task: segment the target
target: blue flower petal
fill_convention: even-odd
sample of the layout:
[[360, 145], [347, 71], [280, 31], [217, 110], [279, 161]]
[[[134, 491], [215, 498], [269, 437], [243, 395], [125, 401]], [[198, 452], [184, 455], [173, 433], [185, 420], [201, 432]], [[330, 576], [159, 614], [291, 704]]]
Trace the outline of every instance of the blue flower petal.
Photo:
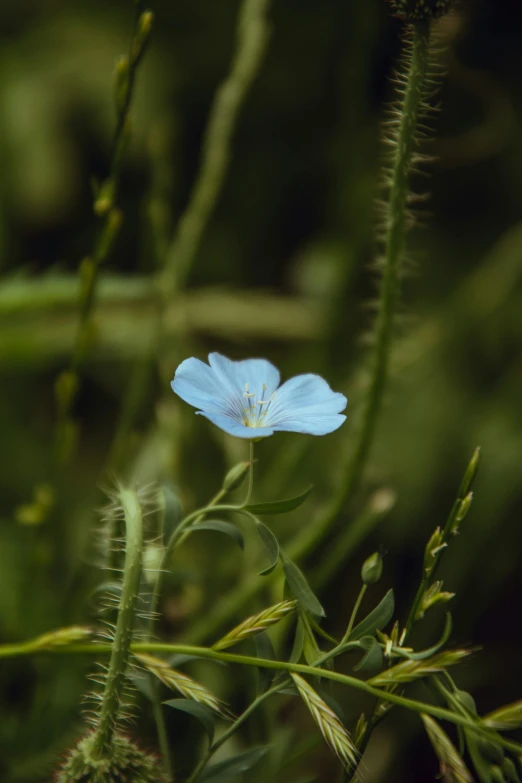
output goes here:
[[339, 419], [334, 416], [344, 410], [347, 404], [347, 399], [343, 394], [332, 391], [328, 383], [318, 375], [310, 374], [304, 374], [292, 378], [284, 383], [277, 392], [267, 414], [266, 425], [279, 429], [281, 425], [285, 425], [285, 429], [293, 429], [300, 432], [304, 430], [289, 426], [289, 422], [298, 423], [305, 423], [310, 419], [323, 419], [327, 417], [333, 417], [336, 424], [332, 429], [337, 429], [345, 418]]
[[274, 431], [290, 431], [298, 433], [319, 436], [328, 434], [339, 428], [346, 420], [346, 416], [341, 414], [332, 414], [334, 415], [320, 416], [315, 415], [303, 416], [297, 419], [290, 419], [281, 424], [273, 425]]
[[204, 411], [198, 411], [197, 413], [204, 416], [214, 424], [229, 434], [236, 437], [247, 439], [255, 439], [269, 436], [274, 433], [274, 429], [267, 427], [248, 427], [227, 415], [218, 414]]
[[208, 357], [210, 365], [219, 379], [230, 391], [234, 390], [241, 395], [242, 400], [247, 384], [249, 392], [254, 394], [260, 399], [266, 386], [264, 398], [268, 399], [278, 387], [280, 380], [280, 374], [276, 367], [264, 359], [250, 359], [239, 361], [233, 361], [217, 353], [211, 353]]
[[174, 392], [186, 402], [195, 407], [222, 414], [229, 414], [231, 410], [231, 402], [230, 395], [227, 391], [218, 381], [212, 369], [203, 362], [195, 358], [190, 358], [183, 361], [178, 367], [171, 385]]

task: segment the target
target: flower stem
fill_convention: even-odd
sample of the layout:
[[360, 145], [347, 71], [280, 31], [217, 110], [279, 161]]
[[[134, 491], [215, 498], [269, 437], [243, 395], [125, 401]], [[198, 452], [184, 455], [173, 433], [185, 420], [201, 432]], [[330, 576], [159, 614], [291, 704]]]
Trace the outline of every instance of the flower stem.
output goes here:
[[141, 572], [143, 543], [142, 514], [136, 491], [122, 488], [119, 493], [124, 514], [126, 530], [126, 549], [122, 588], [120, 597], [114, 642], [110, 646], [110, 660], [101, 705], [100, 714], [93, 737], [92, 754], [101, 758], [109, 752], [120, 710], [133, 630], [135, 605], [139, 590]]
[[242, 504], [242, 507], [246, 507], [249, 503], [251, 499], [253, 489], [254, 475], [254, 451], [255, 445], [253, 440], [249, 440], [249, 459], [250, 467], [249, 465], [248, 484], [246, 496]]
[[179, 222], [176, 234], [168, 250], [161, 286], [164, 298], [168, 300], [183, 287], [204, 232], [215, 206], [229, 167], [232, 139], [240, 109], [259, 70], [266, 50], [269, 32], [266, 15], [270, 0], [243, 0], [237, 31], [237, 47], [230, 72], [217, 91], [211, 111], [206, 133], [200, 170], [187, 207]]

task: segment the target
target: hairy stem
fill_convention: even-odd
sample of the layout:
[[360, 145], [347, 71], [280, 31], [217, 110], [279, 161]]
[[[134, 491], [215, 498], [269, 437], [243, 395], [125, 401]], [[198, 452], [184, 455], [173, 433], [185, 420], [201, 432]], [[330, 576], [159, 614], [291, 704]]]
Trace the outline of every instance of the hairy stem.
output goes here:
[[405, 249], [408, 219], [409, 176], [417, 143], [417, 133], [428, 66], [430, 28], [428, 22], [418, 22], [412, 27], [411, 38], [407, 55], [408, 70], [404, 77], [404, 84], [394, 147], [394, 151], [386, 213], [384, 269], [380, 288], [378, 312], [375, 328], [375, 347], [373, 352], [369, 387], [364, 403], [361, 426], [345, 479], [341, 481], [339, 491], [319, 522], [303, 530], [293, 543], [292, 554], [294, 558], [303, 557], [310, 553], [331, 529], [346, 504], [357, 491], [369, 457], [374, 438], [389, 373], [389, 367], [395, 320], [400, 296], [400, 280]]
[[126, 549], [122, 588], [119, 604], [114, 642], [110, 647], [110, 660], [102, 700], [100, 714], [94, 735], [92, 749], [93, 753], [100, 758], [106, 755], [110, 748], [118, 718], [130, 651], [134, 621], [135, 605], [139, 590], [141, 572], [143, 543], [142, 514], [136, 491], [121, 488], [119, 494], [124, 514], [126, 531]]

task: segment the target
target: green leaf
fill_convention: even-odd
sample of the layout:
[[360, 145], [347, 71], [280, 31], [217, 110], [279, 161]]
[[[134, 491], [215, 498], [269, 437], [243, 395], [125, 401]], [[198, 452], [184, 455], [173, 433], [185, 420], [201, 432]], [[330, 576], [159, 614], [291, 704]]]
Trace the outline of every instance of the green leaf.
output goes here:
[[299, 617], [297, 622], [294, 640], [292, 649], [289, 661], [292, 663], [298, 663], [301, 658], [303, 650], [305, 635], [305, 630], [301, 618]]
[[190, 714], [198, 719], [203, 726], [208, 736], [210, 745], [212, 745], [214, 739], [215, 725], [215, 719], [214, 714], [210, 708], [205, 705], [189, 699], [173, 699], [162, 703], [171, 708]]
[[350, 641], [361, 639], [365, 636], [373, 635], [377, 630], [381, 630], [392, 618], [395, 608], [393, 591], [391, 588], [381, 601], [352, 631], [349, 638]]
[[[275, 660], [276, 657], [273, 645], [270, 638], [265, 631], [255, 635], [254, 639], [257, 657], [267, 660]], [[258, 669], [258, 688], [257, 686], [258, 695], [264, 693], [271, 685], [275, 675], [275, 670], [263, 668]]]
[[172, 484], [165, 484], [160, 488], [159, 497], [162, 512], [160, 524], [160, 529], [162, 533], [164, 543], [166, 544], [182, 519], [183, 513], [181, 504], [176, 491]]
[[326, 616], [324, 610], [319, 601], [311, 589], [304, 575], [295, 563], [285, 557], [283, 559], [283, 568], [288, 587], [292, 595], [299, 603], [302, 609], [320, 617]]
[[432, 647], [416, 653], [411, 653], [404, 650], [404, 656], [412, 660], [423, 660], [434, 655], [442, 649], [448, 640], [452, 629], [452, 618], [450, 613], [446, 613], [446, 617], [445, 624], [442, 636], [438, 643]]
[[232, 523], [220, 520], [206, 520], [188, 527], [188, 532], [195, 532], [201, 530], [211, 530], [223, 533], [231, 537], [242, 550], [244, 550], [244, 538], [242, 532]]
[[129, 674], [129, 679], [140, 693], [147, 699], [152, 702], [154, 699], [154, 694], [153, 687], [150, 676], [146, 675], [141, 672], [139, 673], [135, 673]]
[[207, 767], [203, 772], [199, 779], [202, 782], [206, 781], [229, 783], [232, 778], [249, 771], [263, 759], [269, 750], [268, 746], [259, 746], [240, 753], [225, 760]]
[[381, 668], [383, 664], [383, 653], [381, 648], [375, 638], [371, 636], [366, 636], [361, 641], [361, 645], [366, 649], [366, 653], [361, 659], [353, 668], [354, 671], [364, 671], [377, 670]]
[[277, 539], [271, 530], [265, 524], [258, 520], [256, 520], [256, 530], [265, 548], [269, 559], [269, 563], [268, 567], [259, 572], [259, 575], [269, 575], [274, 570], [278, 563], [280, 551]]
[[252, 514], [269, 515], [287, 513], [296, 509], [306, 500], [312, 490], [312, 485], [307, 490], [300, 495], [289, 499], [278, 501], [274, 501], [248, 505], [244, 508]]

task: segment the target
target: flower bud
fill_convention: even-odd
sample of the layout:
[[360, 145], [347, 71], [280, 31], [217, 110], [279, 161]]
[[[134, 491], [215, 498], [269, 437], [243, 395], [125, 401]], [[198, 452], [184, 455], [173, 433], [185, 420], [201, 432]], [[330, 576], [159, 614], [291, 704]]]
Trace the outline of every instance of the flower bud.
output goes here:
[[458, 497], [461, 498], [465, 497], [469, 492], [476, 477], [480, 462], [480, 454], [481, 450], [478, 446], [474, 452], [465, 472], [461, 485], [459, 489]]
[[393, 14], [400, 18], [410, 22], [422, 20], [429, 20], [438, 18], [448, 12], [454, 0], [388, 0]]
[[427, 573], [430, 573], [434, 565], [441, 550], [445, 548], [448, 544], [444, 542], [444, 535], [440, 527], [437, 527], [428, 542], [425, 550], [424, 561], [424, 568]]
[[140, 783], [163, 783], [167, 780], [160, 769], [159, 758], [145, 752], [126, 737], [118, 733], [114, 735], [111, 747], [107, 749], [107, 754], [101, 758], [95, 754], [93, 746], [94, 732], [81, 740], [71, 752], [62, 767], [58, 772], [56, 778], [57, 783], [112, 783], [128, 781], [140, 781]]
[[228, 471], [223, 482], [223, 488], [227, 491], [232, 491], [239, 488], [248, 472], [250, 467], [250, 462], [242, 462], [237, 464]]
[[361, 579], [365, 585], [372, 585], [377, 583], [380, 579], [382, 575], [383, 563], [381, 555], [377, 552], [376, 552], [366, 559], [362, 567], [361, 572]]

